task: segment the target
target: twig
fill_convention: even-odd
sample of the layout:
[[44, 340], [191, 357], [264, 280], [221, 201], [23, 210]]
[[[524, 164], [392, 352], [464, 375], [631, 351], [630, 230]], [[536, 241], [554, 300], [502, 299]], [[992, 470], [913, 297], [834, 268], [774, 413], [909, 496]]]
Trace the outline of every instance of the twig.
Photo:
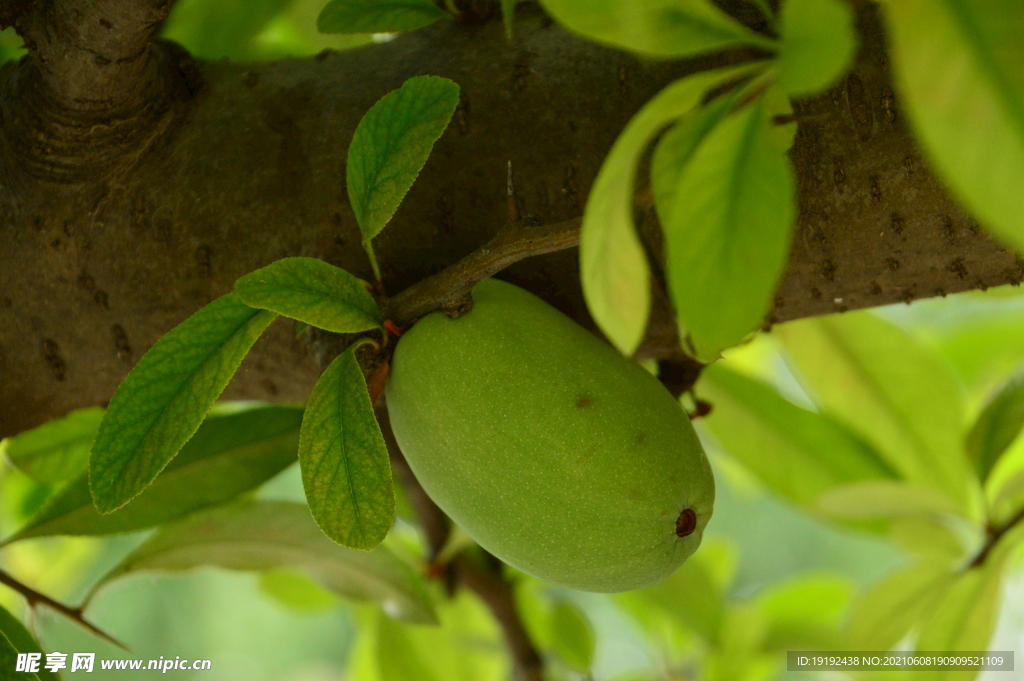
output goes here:
[[[457, 582], [463, 584], [483, 600], [501, 626], [512, 659], [522, 681], [545, 681], [543, 663], [526, 630], [516, 608], [511, 585], [502, 575], [500, 563], [496, 559], [485, 565], [480, 564], [464, 553], [460, 553], [445, 570], [444, 575], [449, 581], [450, 592]], [[386, 408], [378, 406], [377, 415], [396, 476], [406, 489], [410, 501], [426, 537], [428, 550], [428, 559], [433, 563], [448, 539], [451, 523], [442, 510], [431, 500], [417, 480], [397, 445], [390, 423]]]
[[471, 290], [480, 282], [512, 264], [527, 257], [563, 250], [578, 245], [581, 217], [569, 221], [541, 226], [529, 226], [520, 221], [509, 224], [485, 245], [437, 274], [415, 284], [391, 299], [387, 305], [386, 316], [401, 327], [407, 327], [421, 317], [440, 309], [456, 309], [466, 300]]
[[0, 569], [0, 582], [24, 597], [31, 608], [35, 608], [39, 604], [45, 605], [96, 635], [129, 652], [131, 651], [127, 646], [89, 622], [83, 617], [83, 607], [71, 608], [35, 590], [19, 581], [8, 573]]
[[380, 406], [375, 411], [387, 448], [395, 475], [406, 490], [411, 504], [425, 536], [427, 547], [427, 560], [433, 562], [447, 542], [450, 532], [450, 521], [440, 508], [431, 500], [416, 479], [408, 463], [399, 448], [390, 424], [389, 414], [386, 407]]
[[479, 596], [486, 604], [501, 626], [508, 646], [522, 681], [543, 681], [544, 677], [543, 663], [529, 636], [517, 611], [511, 584], [502, 576], [500, 564], [480, 565], [464, 553], [460, 553], [454, 560], [459, 581]]
[[974, 568], [979, 567], [984, 564], [990, 554], [1005, 535], [1019, 523], [1024, 521], [1024, 509], [1021, 509], [1015, 516], [999, 528], [994, 528], [989, 531], [989, 536], [985, 544], [970, 565], [969, 568]]

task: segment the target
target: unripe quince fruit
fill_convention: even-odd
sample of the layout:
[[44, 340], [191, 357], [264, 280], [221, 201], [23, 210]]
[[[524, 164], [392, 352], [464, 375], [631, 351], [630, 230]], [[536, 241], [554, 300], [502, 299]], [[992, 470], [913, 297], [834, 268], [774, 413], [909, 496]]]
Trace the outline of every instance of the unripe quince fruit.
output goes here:
[[642, 588], [666, 578], [696, 550], [713, 509], [714, 481], [708, 461], [683, 408], [653, 376], [537, 297], [509, 283], [488, 279], [474, 288], [472, 311], [454, 320], [438, 312], [421, 319], [398, 341], [385, 394], [396, 438], [413, 471], [430, 497], [480, 545], [516, 569], [552, 583], [586, 591], [613, 592]]

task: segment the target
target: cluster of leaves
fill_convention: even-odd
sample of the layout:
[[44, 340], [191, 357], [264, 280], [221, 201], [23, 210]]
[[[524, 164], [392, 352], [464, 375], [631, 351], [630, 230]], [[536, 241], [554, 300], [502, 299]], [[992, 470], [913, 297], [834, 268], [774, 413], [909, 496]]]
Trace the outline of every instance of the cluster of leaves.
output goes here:
[[[686, 351], [707, 362], [763, 324], [788, 255], [795, 219], [794, 183], [786, 152], [793, 135], [777, 128], [776, 120], [788, 113], [788, 99], [818, 93], [845, 73], [855, 49], [851, 8], [842, 0], [785, 0], [777, 17], [766, 3], [757, 1], [777, 39], [746, 29], [709, 1], [614, 0], [597, 6], [580, 0], [543, 0], [546, 9], [569, 28], [590, 39], [658, 58], [677, 58], [743, 46], [772, 55], [758, 64], [689, 76], [663, 90], [631, 121], [605, 162], [587, 204], [581, 246], [582, 281], [589, 308], [604, 333], [626, 354], [632, 354], [641, 340], [650, 308], [650, 267], [632, 221], [632, 194], [638, 160], [651, 141], [663, 132], [654, 150], [650, 181], [665, 240], [666, 276]], [[949, 186], [986, 228], [1015, 248], [1024, 247], [1024, 195], [1018, 190], [1024, 180], [1024, 84], [1018, 67], [1024, 55], [1018, 36], [1024, 17], [1013, 0], [966, 4], [947, 0], [889, 0], [884, 6], [898, 90], [923, 145]], [[728, 84], [745, 77], [748, 84], [713, 98]]]
[[[164, 336], [142, 358], [116, 391], [100, 424], [89, 458], [88, 488], [99, 514], [115, 514], [155, 482], [199, 429], [208, 412], [260, 334], [279, 314], [336, 334], [381, 330], [381, 342], [365, 337], [351, 344], [323, 373], [311, 395], [302, 418], [298, 456], [310, 511], [327, 536], [345, 546], [369, 551], [381, 543], [393, 523], [395, 503], [388, 455], [356, 353], [361, 346], [386, 342], [382, 312], [367, 283], [316, 258], [285, 258], [238, 279], [234, 291], [210, 303]], [[443, 133], [458, 102], [458, 86], [444, 78], [422, 76], [413, 78], [375, 104], [357, 126], [348, 154], [347, 177], [350, 198], [374, 271], [380, 276], [371, 241], [387, 224], [423, 166], [436, 139]], [[81, 482], [79, 492], [84, 495], [87, 483]]]
[[[888, 650], [912, 633], [918, 650], [985, 650], [995, 626], [1003, 580], [1024, 545], [1024, 461], [1013, 445], [1024, 427], [1024, 390], [1019, 374], [994, 395], [971, 424], [961, 382], [942, 358], [898, 327], [869, 313], [850, 313], [782, 325], [775, 334], [816, 409], [799, 406], [762, 381], [718, 363], [705, 371], [696, 389], [716, 407], [705, 423], [724, 448], [775, 492], [824, 520], [887, 536], [902, 545], [914, 558], [856, 601], [847, 633], [855, 650]], [[947, 678], [973, 678], [973, 674], [952, 674]]]
[[649, 102], [630, 122], [605, 161], [586, 205], [580, 247], [582, 285], [591, 314], [611, 341], [627, 356], [638, 347], [646, 327], [650, 306], [650, 265], [633, 223], [633, 191], [639, 158], [660, 133], [651, 164], [651, 185], [664, 236], [667, 281], [686, 350], [702, 361], [711, 361], [762, 324], [787, 260], [795, 221], [795, 184], [787, 153], [793, 138], [793, 124], [777, 125], [777, 119], [792, 114], [788, 98], [818, 92], [844, 74], [855, 48], [851, 9], [841, 0], [787, 0], [777, 18], [766, 5], [767, 21], [779, 34], [773, 39], [745, 27], [707, 0], [680, 2], [603, 2], [600, 9], [576, 0], [546, 0], [545, 7], [564, 24], [588, 38], [655, 57], [678, 58], [743, 46], [774, 56], [769, 59], [689, 76], [672, 84]]
[[841, 623], [853, 593], [852, 584], [842, 577], [820, 574], [802, 575], [764, 589], [755, 598], [739, 599], [728, 597], [736, 571], [736, 553], [728, 542], [712, 540], [663, 583], [643, 590], [616, 595], [615, 600], [640, 626], [657, 650], [662, 673], [658, 678], [642, 673], [636, 680], [697, 677], [709, 681], [776, 678], [783, 671], [785, 650], [841, 650], [846, 645]]
[[[59, 487], [33, 517], [0, 546], [35, 537], [112, 534], [156, 527], [160, 529], [95, 584], [91, 594], [115, 578], [142, 570], [183, 570], [202, 565], [269, 572], [269, 589], [292, 591], [298, 573], [301, 593], [309, 594], [311, 584], [349, 598], [374, 602], [391, 616], [417, 623], [437, 623], [437, 612], [419, 573], [382, 543], [394, 523], [396, 503], [388, 452], [373, 410], [372, 398], [355, 353], [368, 344], [379, 350], [389, 341], [380, 304], [372, 292], [380, 290], [380, 272], [371, 242], [388, 223], [424, 165], [436, 140], [445, 130], [459, 100], [459, 86], [443, 78], [420, 75], [381, 99], [359, 122], [349, 149], [346, 178], [350, 199], [378, 285], [372, 285], [322, 261], [299, 257], [280, 260], [237, 280], [234, 290], [209, 304], [159, 339], [122, 382], [106, 409], [84, 409], [2, 443], [11, 463], [45, 486]], [[360, 337], [323, 372], [305, 407], [257, 406], [224, 412], [213, 405], [261, 333], [280, 315], [333, 333], [374, 334]], [[308, 505], [238, 500], [298, 459]], [[18, 642], [13, 648], [0, 647], [0, 653], [29, 652], [17, 630], [1, 630], [1, 643]]]
[[[156, 527], [160, 528], [95, 584], [89, 597], [113, 579], [142, 570], [183, 570], [203, 565], [242, 570], [287, 571], [269, 579], [268, 588], [288, 591], [297, 570], [307, 595], [312, 582], [329, 592], [381, 605], [390, 616], [418, 623], [437, 623], [437, 613], [420, 574], [381, 543], [395, 520], [395, 496], [387, 448], [375, 417], [368, 387], [355, 353], [366, 344], [379, 348], [388, 340], [373, 286], [340, 269], [313, 258], [286, 258], [238, 279], [234, 290], [198, 311], [155, 343], [121, 384], [106, 409], [84, 409], [3, 442], [3, 451], [11, 463], [43, 485], [59, 487], [33, 517], [0, 546], [35, 537], [115, 534]], [[371, 241], [385, 227], [416, 178], [458, 104], [459, 87], [445, 78], [415, 77], [374, 105], [358, 125], [348, 154], [347, 179], [350, 199], [375, 273], [380, 274]], [[333, 333], [377, 333], [379, 339], [360, 337], [324, 371], [304, 406], [252, 406], [226, 411], [213, 405], [260, 334], [280, 315]], [[242, 500], [247, 493], [299, 460], [308, 505]], [[11, 652], [33, 652], [38, 647], [18, 626], [3, 627], [10, 615], [0, 608], [0, 660], [6, 673]]]

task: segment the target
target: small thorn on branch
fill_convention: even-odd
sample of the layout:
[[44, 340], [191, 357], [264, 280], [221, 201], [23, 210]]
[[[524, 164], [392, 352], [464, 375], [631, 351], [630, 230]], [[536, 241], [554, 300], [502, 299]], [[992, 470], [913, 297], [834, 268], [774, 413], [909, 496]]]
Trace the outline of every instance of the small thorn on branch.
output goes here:
[[518, 223], [521, 219], [520, 213], [513, 180], [512, 164], [509, 159], [507, 167], [507, 196], [508, 218], [509, 223]]

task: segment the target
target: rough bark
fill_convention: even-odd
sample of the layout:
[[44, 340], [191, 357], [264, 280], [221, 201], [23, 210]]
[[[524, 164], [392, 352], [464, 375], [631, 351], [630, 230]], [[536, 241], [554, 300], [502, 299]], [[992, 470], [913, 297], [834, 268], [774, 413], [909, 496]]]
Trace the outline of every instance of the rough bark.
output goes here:
[[[14, 20], [32, 49], [29, 58], [0, 70], [0, 437], [18, 432], [75, 408], [105, 403], [131, 366], [160, 335], [230, 287], [240, 275], [290, 254], [320, 257], [363, 277], [371, 276], [344, 190], [344, 158], [354, 125], [376, 99], [418, 73], [448, 76], [462, 86], [462, 104], [406, 201], [376, 244], [391, 295], [451, 264], [491, 238], [506, 221], [506, 163], [512, 161], [522, 211], [547, 224], [580, 216], [587, 192], [605, 154], [631, 114], [671, 79], [712, 63], [653, 63], [576, 40], [529, 6], [520, 7], [515, 44], [506, 44], [498, 22], [480, 26], [438, 25], [381, 45], [309, 59], [250, 65], [194, 61], [178, 47], [149, 39], [167, 7], [157, 0], [57, 0], [32, 4]], [[1020, 281], [1023, 269], [1016, 258], [985, 237], [953, 202], [916, 151], [894, 99], [875, 9], [861, 11], [864, 46], [854, 71], [830, 93], [797, 105], [801, 126], [792, 155], [799, 181], [800, 220], [788, 273], [779, 290], [771, 322]], [[304, 401], [318, 373], [311, 351], [286, 322], [271, 326], [224, 397]], [[505, 274], [589, 325], [579, 289], [575, 250], [520, 262]], [[646, 357], [673, 357], [674, 327], [661, 304], [644, 347]], [[640, 192], [637, 214], [647, 226], [653, 213]]]

